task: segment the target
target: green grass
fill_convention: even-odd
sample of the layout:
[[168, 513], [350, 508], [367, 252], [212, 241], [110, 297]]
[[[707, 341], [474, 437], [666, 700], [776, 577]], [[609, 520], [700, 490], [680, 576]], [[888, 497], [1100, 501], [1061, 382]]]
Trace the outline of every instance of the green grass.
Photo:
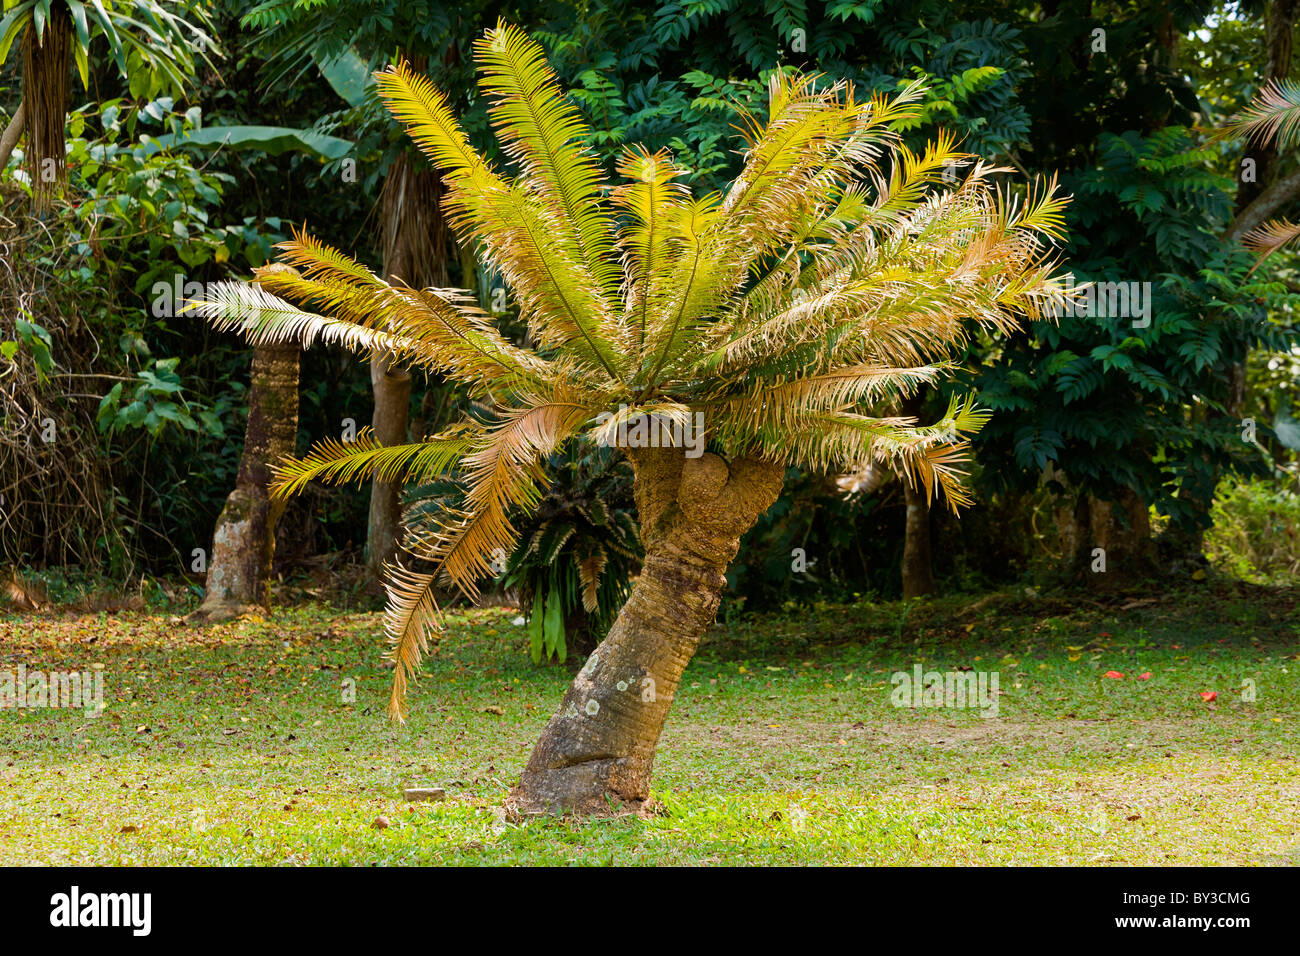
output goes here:
[[[506, 821], [500, 805], [570, 677], [562, 668], [531, 665], [509, 609], [460, 611], [412, 697], [410, 722], [394, 728], [382, 714], [391, 672], [383, 667], [379, 617], [310, 605], [203, 631], [148, 613], [0, 617], [0, 669], [69, 670], [104, 664], [106, 712], [96, 719], [68, 710], [0, 710], [0, 864], [559, 864], [844, 863], [879, 864], [1271, 864], [1300, 862], [1300, 733], [1300, 621], [1294, 593], [1206, 582], [1197, 592], [1122, 595], [1103, 602], [1005, 592], [976, 605], [958, 598], [913, 604], [830, 606], [756, 618], [713, 630], [686, 675], [660, 748], [654, 777], [658, 812], [648, 817]], [[920, 662], [928, 671], [969, 667], [1000, 672], [1000, 714], [892, 707], [890, 675]], [[445, 785], [447, 803], [406, 805], [400, 789], [414, 785]], [[343, 701], [343, 680], [355, 681], [356, 703]], [[1241, 699], [1247, 681], [1254, 681], [1256, 700]]]

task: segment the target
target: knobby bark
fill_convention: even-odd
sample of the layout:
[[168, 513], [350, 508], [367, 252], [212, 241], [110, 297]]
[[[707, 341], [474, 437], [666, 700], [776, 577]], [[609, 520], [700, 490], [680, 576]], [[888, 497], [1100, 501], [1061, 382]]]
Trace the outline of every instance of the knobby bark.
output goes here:
[[270, 576], [275, 544], [274, 528], [285, 506], [284, 500], [272, 500], [269, 491], [272, 478], [272, 465], [296, 449], [300, 346], [290, 344], [257, 346], [253, 354], [246, 435], [235, 488], [228, 497], [214, 531], [204, 602], [193, 616], [197, 621], [210, 622], [229, 619], [268, 603]]
[[635, 471], [634, 487], [646, 553], [643, 569], [614, 625], [578, 674], [554, 717], [548, 722], [508, 803], [513, 813], [598, 812], [620, 806], [639, 808], [648, 798], [655, 750], [680, 679], [717, 610], [725, 583], [725, 570], [737, 553], [741, 537], [776, 499], [782, 484], [783, 468], [746, 457], [727, 462], [712, 453], [688, 460], [679, 449], [640, 449], [630, 452]]

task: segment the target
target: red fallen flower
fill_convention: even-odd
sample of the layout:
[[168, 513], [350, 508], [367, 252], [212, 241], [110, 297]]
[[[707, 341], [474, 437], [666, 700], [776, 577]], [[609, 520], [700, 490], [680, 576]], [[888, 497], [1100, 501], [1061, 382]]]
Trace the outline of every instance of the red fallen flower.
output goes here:
[[1112, 637], [1110, 636], [1112, 635], [1108, 632], [1103, 632], [1105, 631], [1101, 632], [1100, 631], [1099, 637], [1106, 638]]
[[1217, 700], [1217, 692], [1213, 691], [1200, 692], [1200, 696], [1204, 701], [1211, 702]]
[[1111, 670], [1102, 675], [1106, 678], [1115, 679], [1122, 679], [1124, 675], [1120, 672]]
[[1151, 672], [1148, 671], [1138, 675], [1137, 679], [1145, 681], [1145, 680], [1149, 680], [1152, 676]]

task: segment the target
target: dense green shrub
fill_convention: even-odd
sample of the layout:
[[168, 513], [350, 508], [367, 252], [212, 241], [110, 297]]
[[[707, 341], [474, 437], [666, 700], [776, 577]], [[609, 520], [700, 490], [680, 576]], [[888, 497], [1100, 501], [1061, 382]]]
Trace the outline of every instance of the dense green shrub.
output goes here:
[[1293, 586], [1300, 582], [1300, 493], [1294, 481], [1288, 484], [1265, 480], [1247, 481], [1233, 478], [1220, 484], [1212, 513], [1213, 525], [1205, 540], [1207, 557], [1218, 567], [1234, 576], [1255, 584]]

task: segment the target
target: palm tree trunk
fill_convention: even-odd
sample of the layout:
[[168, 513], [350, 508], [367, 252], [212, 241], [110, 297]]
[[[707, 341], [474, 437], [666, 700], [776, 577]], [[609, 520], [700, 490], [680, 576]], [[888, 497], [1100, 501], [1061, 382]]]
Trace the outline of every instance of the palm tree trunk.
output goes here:
[[[387, 278], [416, 288], [447, 286], [447, 236], [439, 208], [440, 179], [434, 170], [416, 168], [405, 153], [395, 158], [385, 181], [382, 204], [383, 266]], [[410, 373], [386, 356], [376, 356], [370, 365], [374, 407], [372, 426], [377, 440], [384, 445], [406, 442], [412, 386]], [[393, 559], [400, 540], [400, 483], [376, 478], [372, 483], [367, 540], [367, 563], [373, 584], [380, 585], [383, 565]]]
[[[407, 437], [412, 380], [410, 372], [394, 364], [391, 356], [377, 355], [371, 359], [371, 379], [373, 399], [372, 429], [376, 440], [384, 446], [405, 443]], [[395, 555], [400, 537], [400, 482], [383, 480], [377, 477], [372, 482], [367, 537], [367, 563], [373, 582], [380, 582], [384, 564], [390, 562]]]
[[712, 454], [687, 460], [680, 449], [640, 449], [631, 453], [636, 475], [634, 484], [646, 553], [643, 568], [615, 624], [577, 676], [554, 717], [549, 721], [509, 801], [513, 811], [522, 814], [573, 811], [589, 814], [621, 805], [639, 806], [647, 800], [656, 747], [682, 675], [717, 610], [725, 583], [725, 571], [738, 550], [740, 538], [775, 500], [782, 486], [783, 468], [748, 458], [726, 462]]
[[56, 185], [66, 180], [65, 127], [69, 95], [69, 75], [71, 62], [73, 25], [68, 8], [61, 3], [51, 8], [42, 36], [37, 40], [34, 22], [24, 28], [23, 47], [23, 109], [27, 131], [26, 163], [33, 189], [33, 206], [38, 212], [47, 208]]
[[269, 583], [275, 543], [274, 530], [286, 502], [269, 497], [273, 465], [296, 449], [300, 348], [297, 344], [257, 345], [253, 354], [246, 435], [235, 488], [229, 495], [214, 531], [204, 602], [192, 616], [195, 620], [211, 623], [234, 618], [255, 607], [269, 604]]

